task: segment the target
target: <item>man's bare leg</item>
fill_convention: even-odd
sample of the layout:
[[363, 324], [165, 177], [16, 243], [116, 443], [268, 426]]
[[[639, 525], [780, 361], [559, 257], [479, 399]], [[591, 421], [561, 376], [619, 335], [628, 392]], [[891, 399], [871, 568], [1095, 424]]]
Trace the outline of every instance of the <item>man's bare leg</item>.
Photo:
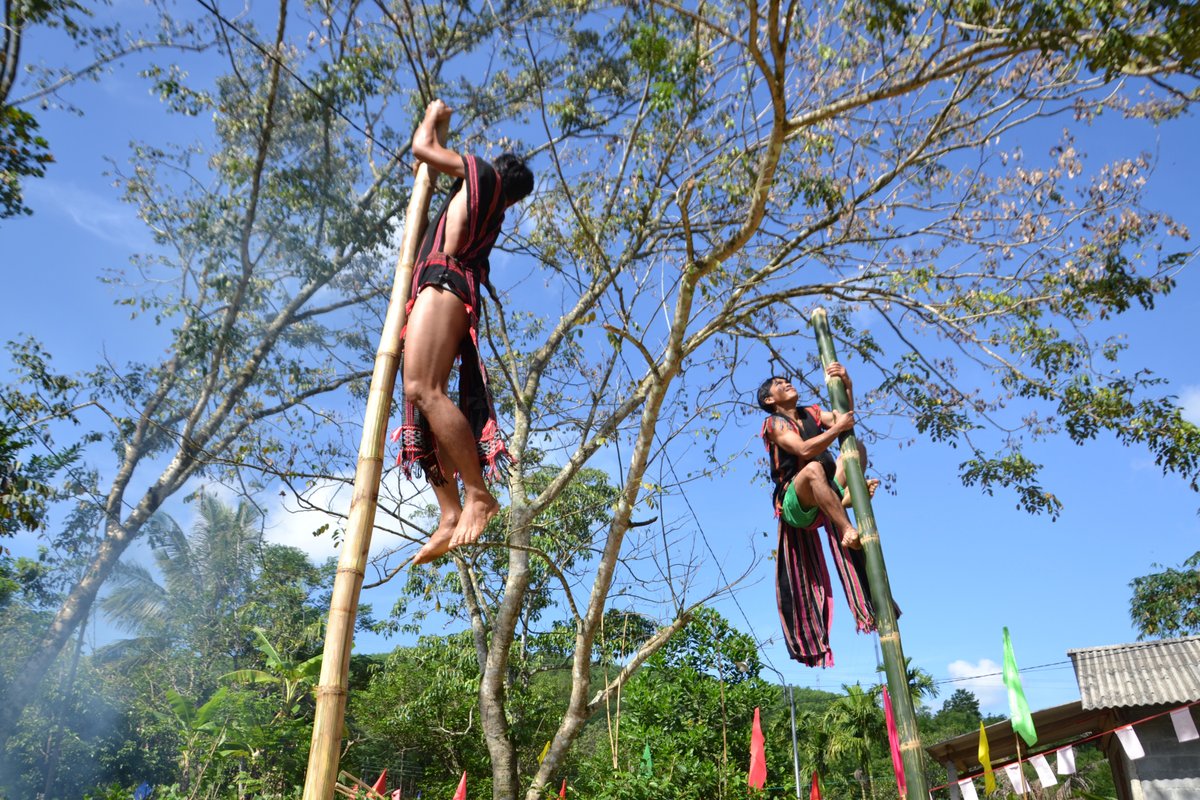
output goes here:
[[[405, 345], [404, 391], [406, 396], [421, 410], [437, 440], [443, 464], [450, 463], [456, 466], [465, 486], [465, 499], [446, 549], [436, 555], [425, 554], [431, 559], [449, 550], [477, 540], [488, 522], [499, 511], [499, 504], [486, 488], [479, 462], [475, 440], [467, 420], [445, 391], [446, 382], [462, 341], [468, 332], [468, 318], [462, 303], [454, 294], [436, 287], [429, 287], [420, 292], [409, 317]], [[445, 514], [448, 505], [439, 493], [439, 502]], [[446, 484], [453, 492], [456, 488], [450, 479], [451, 473]], [[445, 528], [441, 522], [435, 536]]]
[[[835, 478], [844, 489], [841, 501], [843, 508], [852, 508], [852, 499], [850, 489], [847, 481], [845, 464], [846, 454], [844, 453], [838, 457], [835, 474]], [[858, 445], [861, 468], [865, 471], [868, 465], [865, 445], [859, 441]], [[880, 484], [879, 479], [866, 479], [867, 488], [869, 497], [874, 497], [876, 491]]]
[[819, 462], [809, 462], [797, 475], [793, 483], [799, 499], [803, 505], [810, 508], [815, 506], [823, 512], [833, 526], [844, 547], [860, 549], [859, 535], [855, 527], [851, 522], [837, 494], [829, 484], [823, 468]]
[[431, 562], [449, 551], [452, 537], [462, 512], [456, 481], [453, 477], [454, 469], [441, 458], [443, 473], [447, 479], [442, 485], [431, 485], [439, 504], [440, 514], [438, 526], [430, 537], [413, 558], [413, 564], [423, 564]]

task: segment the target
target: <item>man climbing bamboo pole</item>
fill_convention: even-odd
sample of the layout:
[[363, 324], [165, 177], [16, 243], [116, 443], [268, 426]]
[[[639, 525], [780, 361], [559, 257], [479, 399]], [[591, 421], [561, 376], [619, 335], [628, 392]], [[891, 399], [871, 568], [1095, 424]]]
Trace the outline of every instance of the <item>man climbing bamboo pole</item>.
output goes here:
[[[479, 158], [460, 155], [444, 146], [452, 110], [437, 99], [430, 104], [413, 138], [413, 154], [419, 159], [393, 286], [370, 386], [348, 523], [332, 595], [303, 800], [330, 800], [336, 788], [354, 624], [369, 549], [382, 470], [384, 434], [402, 355], [408, 366], [404, 371], [404, 420], [395, 437], [401, 442], [400, 463], [406, 473], [419, 466], [430, 479], [443, 514], [437, 530], [415, 558], [416, 563], [431, 561], [455, 546], [475, 541], [498, 506], [483, 484], [482, 471], [496, 467], [505, 456], [474, 332], [481, 304], [480, 286], [489, 286], [487, 256], [498, 234], [505, 209], [531, 193], [534, 179], [522, 160], [506, 153], [494, 166]], [[426, 224], [435, 170], [458, 178], [427, 232]], [[445, 389], [456, 358], [461, 358], [458, 408], [449, 400]], [[460, 504], [456, 478], [461, 475], [466, 491], [466, 506]]]
[[[369, 390], [345, 540], [341, 548], [332, 596], [319, 684], [316, 690], [316, 709], [303, 798], [307, 800], [330, 800], [334, 795], [339, 765], [355, 617], [370, 545], [382, 472], [384, 440], [399, 363], [401, 332], [406, 322], [406, 301], [409, 296], [414, 262], [424, 230], [434, 179], [428, 166], [422, 163], [416, 169], [413, 191], [406, 211], [405, 227], [395, 272], [393, 287], [376, 357]], [[448, 116], [438, 129], [438, 136], [444, 140], [448, 130]]]
[[[498, 236], [506, 210], [532, 192], [534, 178], [522, 159], [505, 152], [491, 164], [476, 156], [462, 155], [445, 147], [435, 136], [436, 125], [452, 112], [442, 101], [434, 100], [413, 137], [413, 153], [422, 163], [458, 179], [423, 239], [408, 304], [408, 325], [401, 335], [404, 406], [404, 420], [393, 436], [400, 442], [400, 466], [409, 478], [415, 470], [425, 473], [441, 509], [439, 526], [413, 560], [418, 564], [430, 562], [454, 548], [475, 542], [500, 507], [485, 485], [485, 474], [500, 474], [509, 457], [500, 434], [486, 372], [478, 347], [477, 328], [484, 286], [490, 289], [488, 256]], [[458, 403], [447, 395], [447, 383], [456, 359], [460, 362]], [[464, 488], [461, 502], [458, 484], [460, 477]]]
[[[916, 719], [908, 683], [906, 666], [885, 564], [871, 502], [871, 496], [859, 456], [859, 446], [851, 427], [841, 433], [841, 450], [845, 458], [845, 474], [867, 570], [888, 688], [894, 705], [907, 787], [907, 796], [921, 800], [928, 797]], [[822, 364], [827, 368], [837, 360], [825, 310], [819, 308], [813, 311], [811, 319], [816, 337]], [[833, 408], [839, 415], [847, 413], [851, 408], [845, 383], [839, 375], [827, 374], [826, 383], [830, 391]]]

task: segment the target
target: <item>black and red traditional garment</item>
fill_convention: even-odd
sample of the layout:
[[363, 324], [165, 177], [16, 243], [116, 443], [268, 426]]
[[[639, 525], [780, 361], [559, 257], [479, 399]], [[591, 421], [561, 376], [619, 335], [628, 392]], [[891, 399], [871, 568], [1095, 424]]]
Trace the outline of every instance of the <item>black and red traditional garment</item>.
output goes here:
[[[809, 666], [831, 667], [835, 662], [828, 637], [833, 615], [832, 587], [821, 546], [822, 528], [859, 632], [867, 633], [875, 630], [874, 614], [863, 552], [843, 546], [833, 526], [819, 511], [810, 526], [800, 529], [786, 523], [781, 513], [785, 492], [803, 465], [799, 457], [774, 444], [768, 434], [772, 426], [790, 426], [806, 439], [819, 435], [824, 428], [820, 421], [821, 409], [815, 405], [799, 409], [801, 424], [781, 414], [772, 414], [764, 423], [761, 434], [767, 449], [770, 474], [774, 487], [772, 498], [775, 514], [778, 519], [777, 600], [787, 650], [792, 658]], [[826, 452], [819, 456], [831, 485], [837, 488], [834, 479], [836, 464], [831, 454]]]
[[[449, 290], [463, 302], [469, 320], [469, 333], [459, 345], [459, 407], [469, 423], [475, 438], [481, 467], [486, 476], [493, 478], [503, 473], [509, 462], [509, 455], [499, 430], [485, 367], [479, 353], [477, 329], [481, 304], [480, 286], [490, 289], [488, 256], [499, 234], [505, 210], [500, 177], [489, 163], [475, 156], [463, 156], [465, 179], [456, 181], [426, 232], [419, 251], [406, 313], [410, 313], [420, 291], [431, 285]], [[401, 443], [398, 463], [407, 478], [412, 478], [415, 470], [423, 472], [430, 483], [442, 485], [447, 479], [438, 458], [438, 445], [426, 419], [416, 406], [405, 398], [403, 423], [392, 433], [392, 441]], [[466, 236], [453, 256], [442, 251], [445, 238], [446, 210], [460, 188], [465, 188], [468, 212]], [[403, 370], [403, 345], [406, 329], [401, 334], [401, 374]]]

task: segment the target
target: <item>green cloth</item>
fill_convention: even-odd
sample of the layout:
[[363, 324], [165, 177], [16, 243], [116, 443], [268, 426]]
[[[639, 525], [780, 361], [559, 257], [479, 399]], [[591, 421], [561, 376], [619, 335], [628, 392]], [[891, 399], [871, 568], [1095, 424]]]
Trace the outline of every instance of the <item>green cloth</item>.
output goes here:
[[639, 769], [639, 776], [647, 778], [653, 776], [653, 762], [651, 752], [647, 742], [644, 746], [641, 763]]
[[[781, 516], [784, 522], [790, 526], [799, 529], [811, 528], [820, 512], [817, 507], [807, 508], [803, 506], [796, 493], [793, 483], [789, 483], [782, 501]], [[835, 478], [833, 484], [840, 497], [844, 496], [845, 490]]]
[[1020, 734], [1028, 746], [1033, 747], [1037, 740], [1031, 713], [1024, 694], [1008, 630], [1005, 626], [1003, 632], [1004, 655], [1003, 664], [1003, 681], [1007, 687], [1008, 691], [1011, 715], [1011, 726], [1014, 731]]

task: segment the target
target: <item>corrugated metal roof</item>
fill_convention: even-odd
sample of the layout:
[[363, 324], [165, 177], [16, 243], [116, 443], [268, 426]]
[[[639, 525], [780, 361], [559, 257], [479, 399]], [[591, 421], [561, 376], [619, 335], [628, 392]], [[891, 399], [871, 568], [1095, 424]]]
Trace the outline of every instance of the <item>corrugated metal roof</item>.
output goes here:
[[1069, 650], [1068, 655], [1073, 663], [1080, 691], [1083, 710], [1087, 710], [1190, 702], [1200, 700], [1200, 635], [1182, 638]]

